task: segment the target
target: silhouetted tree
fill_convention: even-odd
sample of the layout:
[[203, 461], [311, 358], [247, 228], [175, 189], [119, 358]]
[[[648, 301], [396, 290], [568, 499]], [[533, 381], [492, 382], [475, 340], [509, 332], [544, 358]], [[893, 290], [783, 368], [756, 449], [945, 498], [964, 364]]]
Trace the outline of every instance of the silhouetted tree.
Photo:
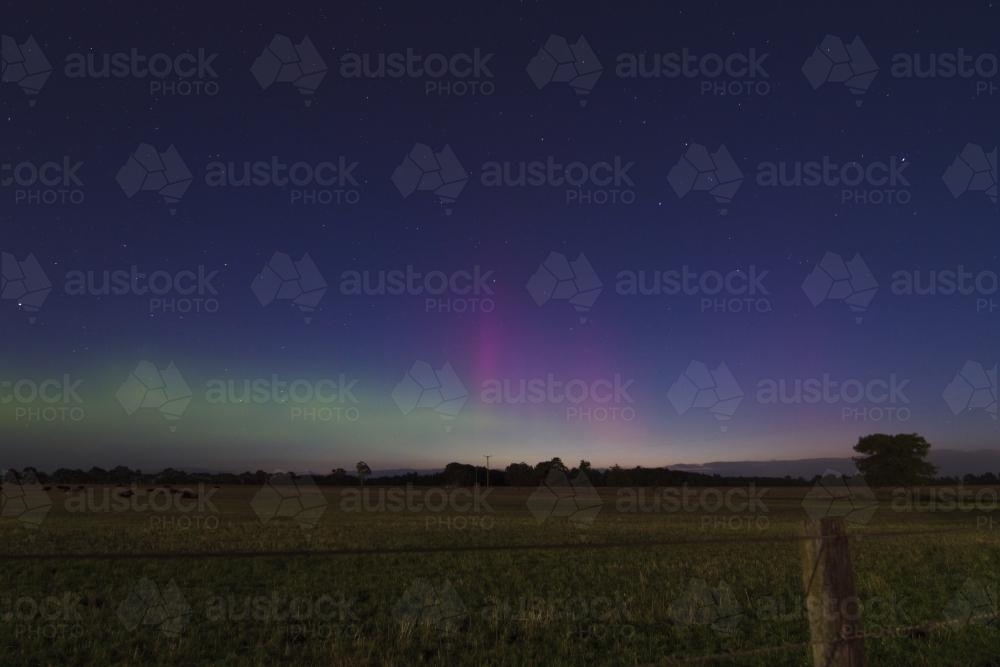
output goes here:
[[443, 480], [446, 486], [465, 486], [472, 485], [476, 478], [476, 467], [471, 465], [453, 462], [446, 465], [443, 475]]
[[937, 469], [926, 460], [931, 445], [921, 436], [915, 433], [890, 435], [886, 434], [873, 434], [861, 437], [853, 450], [862, 455], [853, 459], [858, 469], [868, 484], [875, 486], [897, 485], [904, 486], [914, 486], [928, 483], [934, 479]]
[[534, 469], [533, 482], [535, 484], [539, 483], [543, 480], [547, 479], [550, 471], [554, 470], [564, 473], [569, 471], [559, 456], [547, 461], [542, 461], [537, 464]]
[[534, 478], [534, 470], [531, 465], [524, 462], [509, 464], [504, 472], [507, 484], [511, 486], [528, 486], [532, 485]]
[[371, 470], [367, 463], [363, 461], [359, 461], [356, 465], [356, 469], [362, 488], [364, 485], [365, 479], [371, 474]]

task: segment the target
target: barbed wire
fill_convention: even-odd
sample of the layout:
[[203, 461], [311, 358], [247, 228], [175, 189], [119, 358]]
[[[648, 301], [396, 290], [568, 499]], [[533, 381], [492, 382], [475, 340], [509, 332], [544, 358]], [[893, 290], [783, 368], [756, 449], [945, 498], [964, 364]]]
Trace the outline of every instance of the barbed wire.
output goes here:
[[978, 625], [985, 621], [998, 622], [998, 616], [996, 612], [972, 615], [968, 618], [931, 621], [909, 626], [899, 626], [866, 632], [855, 633], [841, 637], [830, 642], [814, 641], [810, 640], [706, 655], [675, 657], [668, 658], [662, 663], [654, 663], [643, 667], [649, 667], [656, 664], [681, 665], [692, 665], [765, 655], [773, 653], [807, 649], [816, 646], [840, 645], [855, 641], [863, 641], [869, 639], [881, 639], [894, 636], [909, 635], [916, 633], [928, 633], [955, 626]]
[[[469, 545], [378, 547], [347, 549], [322, 549], [242, 550], [139, 552], [100, 552], [84, 553], [64, 552], [0, 554], [0, 562], [24, 561], [137, 560], [170, 560], [193, 559], [291, 557], [299, 558], [316, 557], [354, 557], [466, 553], [561, 550], [589, 550], [718, 545], [742, 546], [751, 543], [790, 543], [837, 539], [833, 537], [801, 535], [773, 535], [769, 536], [746, 536], [735, 539], [730, 537], [610, 542], [590, 542], [586, 541], [511, 545]], [[945, 530], [935, 529], [904, 531], [861, 532], [848, 534], [848, 540], [887, 539], [933, 535], [938, 537], [959, 534], [982, 533], [975, 527]]]

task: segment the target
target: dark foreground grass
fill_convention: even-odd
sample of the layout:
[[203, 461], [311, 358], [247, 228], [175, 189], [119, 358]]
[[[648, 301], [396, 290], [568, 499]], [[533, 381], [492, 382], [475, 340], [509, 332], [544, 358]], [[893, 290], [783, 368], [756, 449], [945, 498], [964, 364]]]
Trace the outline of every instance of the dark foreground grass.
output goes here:
[[[264, 665], [283, 664], [612, 665], [658, 663], [720, 653], [739, 653], [741, 657], [704, 664], [809, 665], [808, 629], [802, 592], [800, 543], [793, 541], [763, 542], [760, 537], [797, 536], [805, 517], [799, 489], [768, 490], [760, 507], [715, 510], [709, 501], [686, 509], [648, 502], [639, 510], [615, 490], [602, 490], [600, 513], [567, 518], [560, 510], [537, 517], [525, 506], [531, 490], [495, 489], [479, 508], [432, 511], [415, 503], [434, 499], [418, 493], [401, 507], [386, 502], [385, 489], [368, 489], [368, 506], [356, 508], [357, 491], [325, 489], [322, 513], [270, 518], [255, 488], [195, 489], [210, 500], [195, 511], [139, 509], [104, 511], [95, 500], [83, 512], [69, 501], [78, 495], [50, 490], [53, 508], [34, 530], [14, 518], [0, 522], [1, 555], [25, 558], [3, 561], [1, 580], [3, 665]], [[863, 626], [871, 665], [995, 665], [1000, 655], [1000, 627], [966, 619], [995, 609], [1000, 570], [1000, 516], [973, 509], [902, 511], [885, 502], [869, 521], [849, 523], [860, 600], [841, 601]], [[307, 552], [480, 546], [479, 551], [315, 556]], [[92, 560], [73, 557], [97, 553], [183, 555], [179, 558]], [[197, 553], [295, 551], [293, 556], [199, 558]], [[919, 536], [887, 538], [882, 533], [920, 531]], [[944, 621], [951, 624], [930, 631], [917, 626]], [[562, 548], [511, 550], [507, 547], [547, 545]], [[783, 651], [751, 653], [782, 644], [793, 646]]]

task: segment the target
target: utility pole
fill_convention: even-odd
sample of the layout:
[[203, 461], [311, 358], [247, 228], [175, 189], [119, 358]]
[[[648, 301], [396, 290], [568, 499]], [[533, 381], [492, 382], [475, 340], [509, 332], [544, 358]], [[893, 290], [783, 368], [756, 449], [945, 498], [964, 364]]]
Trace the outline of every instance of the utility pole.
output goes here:
[[490, 459], [492, 456], [491, 454], [483, 455], [486, 460], [486, 487], [490, 489]]

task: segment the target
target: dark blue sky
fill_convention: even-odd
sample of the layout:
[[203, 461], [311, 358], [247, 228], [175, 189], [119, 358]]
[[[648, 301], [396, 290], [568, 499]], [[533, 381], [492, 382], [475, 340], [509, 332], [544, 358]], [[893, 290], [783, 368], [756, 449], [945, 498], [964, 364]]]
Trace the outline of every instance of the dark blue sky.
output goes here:
[[[937, 447], [988, 448], [997, 446], [995, 390], [1000, 297], [995, 294], [999, 221], [996, 203], [980, 190], [954, 197], [941, 177], [969, 143], [993, 154], [994, 183], [997, 138], [996, 10], [991, 3], [859, 10], [815, 3], [720, 3], [600, 5], [486, 2], [357, 4], [296, 10], [260, 3], [234, 9], [190, 4], [45, 8], [8, 3], [3, 33], [20, 46], [32, 35], [54, 70], [38, 94], [29, 96], [14, 80], [0, 87], [2, 164], [80, 162], [81, 204], [33, 204], [38, 186], [0, 188], [0, 250], [22, 263], [32, 252], [54, 287], [31, 323], [15, 297], [0, 301], [1, 380], [39, 385], [49, 378], [81, 378], [79, 416], [46, 418], [41, 399], [0, 402], [0, 435], [11, 444], [9, 466], [112, 465], [236, 468], [273, 465], [326, 468], [363, 458], [380, 467], [427, 466], [493, 453], [496, 461], [588, 458], [597, 465], [845, 455], [858, 435], [874, 431], [920, 431]], [[328, 205], [292, 203], [294, 186], [210, 187], [204, 178], [211, 163], [272, 161], [357, 164], [346, 187], [357, 202]], [[408, 52], [487, 55], [489, 95], [426, 94], [427, 77], [346, 78], [339, 67], [344, 57]], [[217, 272], [205, 311], [180, 314], [138, 295], [68, 294], [67, 273], [131, 270], [141, 273]], [[722, 312], [703, 312], [703, 295], [627, 296], [615, 287], [622, 272], [680, 271], [755, 274], [768, 291], [750, 313], [736, 312], [732, 294]], [[186, 80], [218, 92], [187, 96], [150, 92], [151, 77], [67, 77], [66, 58], [97, 59], [134, 50], [143, 55], [217, 54], [205, 79]], [[487, 187], [480, 180], [489, 163], [547, 162], [628, 163], [627, 182], [572, 196], [623, 196], [632, 203], [568, 203], [565, 185]], [[342, 272], [407, 270], [489, 273], [486, 303], [445, 294], [429, 308], [424, 295], [348, 295], [340, 289]], [[767, 77], [622, 78], [616, 66], [621, 53], [650, 58], [683, 50], [710, 58], [755, 52]], [[452, 150], [469, 178], [447, 216], [430, 191], [403, 197], [391, 176], [416, 144]], [[310, 320], [280, 297], [263, 306], [250, 286], [276, 251], [298, 260], [307, 252], [329, 286]], [[811, 304], [802, 284], [827, 253], [861, 257], [879, 287], [860, 323], [842, 300]], [[887, 185], [769, 187], [757, 181], [763, 163], [824, 162], [841, 165], [893, 164], [907, 182]], [[556, 297], [539, 308], [525, 285], [553, 251], [573, 262], [582, 252], [604, 287], [582, 325], [572, 305]], [[262, 89], [250, 68], [276, 34], [311, 41], [329, 70], [312, 96], [281, 81]], [[582, 35], [604, 70], [585, 99], [561, 81], [537, 89], [525, 69], [553, 33], [575, 44]], [[115, 177], [142, 143], [164, 154], [172, 144], [193, 177], [181, 200], [169, 205], [153, 190], [126, 196]], [[829, 34], [849, 45], [859, 36], [879, 70], [862, 96], [833, 80], [814, 90], [801, 68]], [[551, 374], [556, 382], [632, 381], [626, 395], [604, 404], [596, 393], [568, 410], [566, 401], [489, 403], [482, 393], [491, 380], [515, 385]], [[698, 190], [679, 197], [667, 175], [699, 146], [727, 149], [744, 180], [729, 204]], [[263, 401], [218, 405], [206, 393], [213, 380], [241, 385], [277, 375], [286, 381], [358, 380], [348, 398], [298, 403], [279, 390]], [[800, 384], [824, 376], [861, 385], [906, 380], [904, 399], [768, 403], [757, 394], [762, 383]], [[119, 391], [142, 360], [163, 371], [174, 361], [190, 392], [179, 420], [166, 422], [158, 404], [131, 410]], [[469, 397], [451, 421], [433, 390], [409, 411], [404, 375], [419, 360], [438, 370], [450, 362]], [[992, 287], [969, 295], [905, 295], [892, 288], [894, 274], [956, 271], [960, 265]], [[961, 50], [993, 68], [986, 76], [906, 78], [892, 72], [898, 54], [919, 55], [922, 63]], [[725, 420], [712, 416], [719, 395], [685, 393], [691, 362], [727, 368], [744, 397]], [[982, 367], [987, 383], [972, 400], [961, 385], [945, 391], [969, 361]], [[162, 300], [186, 309], [185, 296], [170, 292]], [[905, 408], [906, 419], [870, 409]], [[992, 408], [977, 405], [992, 391]], [[721, 80], [728, 94], [711, 94]]]

